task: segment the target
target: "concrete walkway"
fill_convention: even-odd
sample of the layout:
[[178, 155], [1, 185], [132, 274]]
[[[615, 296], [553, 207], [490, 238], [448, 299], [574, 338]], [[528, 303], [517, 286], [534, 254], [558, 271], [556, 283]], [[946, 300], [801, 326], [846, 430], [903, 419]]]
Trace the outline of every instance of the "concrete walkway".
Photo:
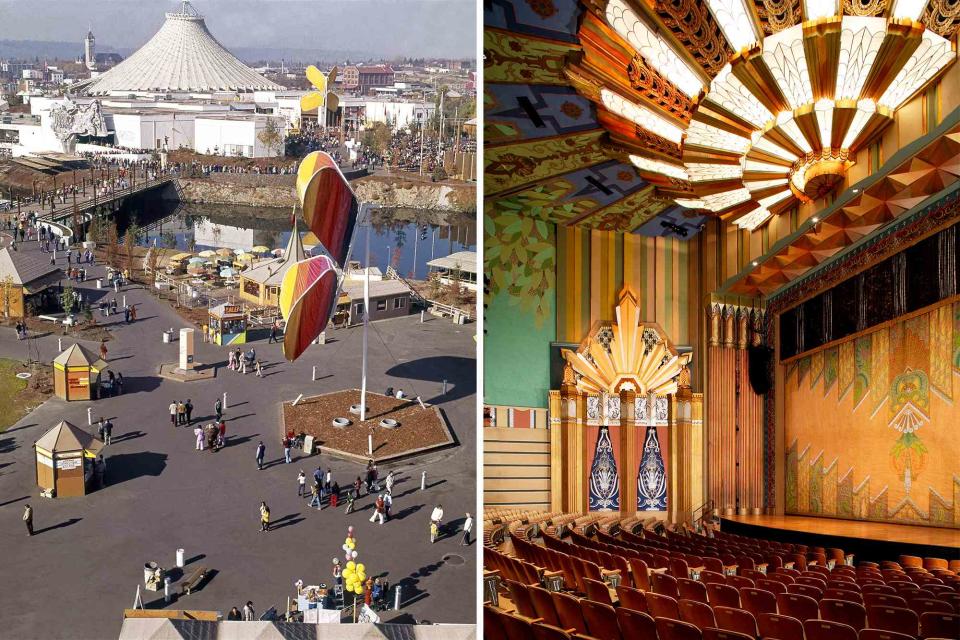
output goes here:
[[[443, 503], [447, 519], [459, 522], [476, 504], [476, 467], [475, 325], [459, 326], [437, 319], [420, 324], [418, 315], [374, 324], [370, 337], [370, 388], [377, 392], [393, 385], [438, 405], [448, 417], [461, 446], [395, 466], [400, 479], [394, 490], [394, 520], [382, 526], [369, 523], [371, 499], [361, 497], [356, 514], [310, 510], [297, 495], [296, 476], [301, 467], [309, 476], [318, 465], [330, 469], [343, 487], [363, 471], [359, 465], [317, 456], [283, 465], [280, 444], [280, 402], [297, 396], [359, 386], [361, 329], [335, 330], [326, 346], [314, 346], [295, 364], [284, 362], [279, 345], [253, 344], [266, 366], [263, 379], [226, 370], [226, 348], [198, 343], [197, 361], [222, 364], [213, 380], [182, 384], [157, 377], [159, 363], [176, 361], [178, 344], [162, 344], [162, 330], [187, 326], [171, 308], [141, 288], [129, 288], [117, 295], [138, 306], [138, 322], [126, 325], [120, 313], [102, 321], [112, 329], [108, 360], [125, 378], [125, 395], [89, 403], [50, 400], [0, 435], [0, 543], [3, 553], [3, 579], [0, 588], [4, 622], [0, 638], [111, 638], [119, 633], [123, 608], [131, 606], [148, 560], [172, 568], [177, 547], [186, 549], [188, 572], [202, 564], [212, 570], [208, 584], [172, 607], [223, 611], [252, 599], [258, 612], [273, 606], [282, 609], [298, 578], [309, 584], [330, 581], [331, 558], [340, 556], [347, 525], [355, 526], [360, 556], [370, 576], [385, 574], [391, 584], [402, 584], [405, 608], [383, 619], [475, 622], [476, 546], [458, 547], [459, 535], [428, 543], [429, 514], [435, 504]], [[87, 405], [114, 422], [114, 444], [107, 448], [107, 488], [84, 497], [50, 500], [38, 496], [32, 445], [48, 428], [63, 418], [85, 427]], [[193, 429], [173, 428], [166, 408], [172, 400], [192, 398], [195, 419], [211, 420], [215, 399], [228, 393], [227, 426], [228, 446], [217, 453], [195, 451]], [[12, 328], [0, 330], [0, 355], [19, 358], [25, 349]], [[258, 508], [261, 499], [269, 504], [276, 530], [260, 534]], [[20, 516], [27, 501], [34, 507], [36, 536], [28, 538]], [[259, 439], [267, 445], [267, 469], [258, 472], [253, 457]], [[56, 353], [55, 335], [37, 340], [44, 360]], [[90, 297], [115, 295], [88, 282], [80, 287]], [[146, 606], [163, 606], [154, 592], [143, 592]], [[428, 491], [419, 492], [420, 472], [427, 470]], [[35, 242], [25, 242], [19, 250], [38, 250]], [[311, 382], [311, 366], [318, 366], [318, 381]], [[441, 395], [442, 380], [448, 380], [448, 393]]]

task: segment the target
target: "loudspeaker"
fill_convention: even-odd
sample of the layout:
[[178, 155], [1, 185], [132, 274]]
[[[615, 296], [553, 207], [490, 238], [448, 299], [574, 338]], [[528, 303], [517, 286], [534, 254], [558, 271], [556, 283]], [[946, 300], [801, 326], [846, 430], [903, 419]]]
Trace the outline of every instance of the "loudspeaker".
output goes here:
[[773, 354], [773, 350], [766, 346], [761, 345], [759, 346], [750, 346], [748, 350], [748, 373], [751, 386], [756, 394], [763, 395], [769, 391], [772, 384], [770, 377], [769, 367]]

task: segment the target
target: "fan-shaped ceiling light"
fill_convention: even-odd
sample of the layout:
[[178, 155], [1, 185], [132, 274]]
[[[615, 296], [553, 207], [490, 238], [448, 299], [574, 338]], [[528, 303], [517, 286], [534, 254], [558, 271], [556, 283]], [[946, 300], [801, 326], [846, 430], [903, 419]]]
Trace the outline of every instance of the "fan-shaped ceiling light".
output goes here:
[[[600, 18], [634, 50], [624, 53], [651, 70], [655, 82], [680, 96], [670, 105], [630, 81], [610, 82], [609, 75], [592, 74], [596, 86], [632, 87], [638, 91], [602, 89], [590, 92], [606, 111], [635, 126], [637, 142], [630, 148], [630, 160], [643, 174], [659, 174], [671, 180], [672, 198], [680, 205], [714, 212], [746, 229], [755, 229], [775, 215], [806, 201], [821, 198], [841, 184], [856, 155], [892, 118], [894, 112], [957, 57], [952, 42], [918, 22], [927, 7], [927, 0], [891, 0], [890, 17], [839, 15], [846, 3], [839, 0], [800, 0], [804, 22], [764, 36], [751, 3], [744, 0], [705, 0], [712, 23], [726, 41], [726, 52], [709, 75], [696, 56], [655, 26], [654, 11], [638, 10], [631, 0], [592, 0]], [[623, 144], [627, 125], [618, 126], [616, 142]], [[672, 152], [666, 142], [678, 145]]]

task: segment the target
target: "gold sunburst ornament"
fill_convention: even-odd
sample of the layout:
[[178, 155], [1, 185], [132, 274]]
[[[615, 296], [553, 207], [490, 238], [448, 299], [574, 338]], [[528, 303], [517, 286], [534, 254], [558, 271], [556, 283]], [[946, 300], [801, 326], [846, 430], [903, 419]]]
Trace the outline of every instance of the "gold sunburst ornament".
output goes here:
[[301, 110], [305, 112], [317, 109], [323, 105], [330, 111], [335, 112], [339, 104], [339, 97], [329, 89], [337, 78], [338, 68], [334, 67], [326, 76], [315, 65], [309, 65], [305, 74], [308, 80], [317, 91], [313, 91], [302, 96], [300, 100]]

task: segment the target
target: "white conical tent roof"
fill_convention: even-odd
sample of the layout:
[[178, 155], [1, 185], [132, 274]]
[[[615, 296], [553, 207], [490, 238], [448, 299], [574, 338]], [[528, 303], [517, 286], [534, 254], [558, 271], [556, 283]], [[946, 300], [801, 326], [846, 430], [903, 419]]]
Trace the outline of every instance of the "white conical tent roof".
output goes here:
[[87, 95], [107, 95], [113, 92], [194, 92], [274, 90], [283, 88], [255, 72], [226, 50], [208, 30], [203, 19], [187, 1], [178, 13], [166, 13], [166, 20], [158, 32], [144, 45], [120, 64], [90, 83], [86, 90]]

